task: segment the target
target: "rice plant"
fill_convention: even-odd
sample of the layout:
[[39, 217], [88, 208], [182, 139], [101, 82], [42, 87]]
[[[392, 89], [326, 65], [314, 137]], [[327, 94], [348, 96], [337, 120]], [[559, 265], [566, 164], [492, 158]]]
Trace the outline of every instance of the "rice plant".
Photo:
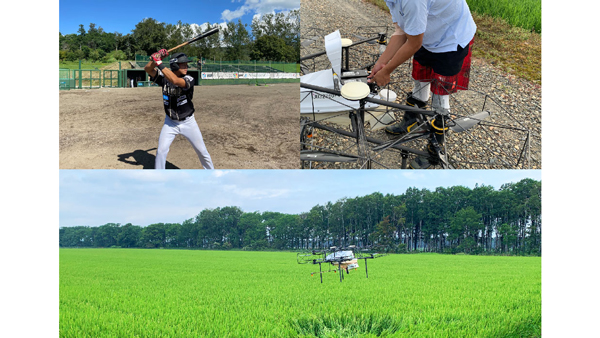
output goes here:
[[425, 254], [387, 256], [369, 263], [369, 279], [365, 275], [363, 267], [349, 273], [341, 283], [336, 272], [325, 273], [321, 284], [314, 266], [296, 264], [294, 252], [245, 252], [177, 250], [113, 249], [60, 249], [60, 337], [374, 337], [535, 337], [541, 335], [541, 257], [495, 257]]
[[541, 19], [541, 0], [524, 0], [520, 1], [510, 0], [467, 0], [470, 10], [480, 14], [484, 14], [504, 19], [511, 25], [541, 33], [542, 26]]

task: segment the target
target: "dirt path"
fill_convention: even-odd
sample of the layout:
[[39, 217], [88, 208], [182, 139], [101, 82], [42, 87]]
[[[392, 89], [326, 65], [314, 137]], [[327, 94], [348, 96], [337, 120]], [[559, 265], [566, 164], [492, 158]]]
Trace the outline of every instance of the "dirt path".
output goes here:
[[[299, 127], [299, 106], [298, 102], [299, 84], [271, 84], [267, 86], [252, 86], [244, 85], [196, 87], [193, 101], [196, 109], [195, 117], [198, 124], [216, 169], [290, 169], [299, 167], [298, 133]], [[153, 169], [158, 138], [165, 116], [162, 106], [160, 87], [146, 88], [111, 88], [63, 91], [59, 92], [60, 114], [59, 134], [60, 138], [60, 169]], [[177, 136], [170, 148], [167, 160], [167, 168], [191, 169], [202, 168], [199, 160], [189, 142], [183, 136]]]

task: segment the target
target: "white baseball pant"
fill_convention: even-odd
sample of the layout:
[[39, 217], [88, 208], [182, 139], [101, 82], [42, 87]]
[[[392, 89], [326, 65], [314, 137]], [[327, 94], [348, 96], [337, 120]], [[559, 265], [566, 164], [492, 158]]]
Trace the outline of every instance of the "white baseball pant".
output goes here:
[[155, 163], [155, 169], [165, 169], [167, 156], [171, 144], [175, 137], [180, 134], [187, 138], [194, 148], [204, 169], [214, 169], [213, 163], [204, 143], [199, 127], [193, 115], [181, 121], [173, 120], [166, 115], [165, 119], [159, 138], [158, 146]]

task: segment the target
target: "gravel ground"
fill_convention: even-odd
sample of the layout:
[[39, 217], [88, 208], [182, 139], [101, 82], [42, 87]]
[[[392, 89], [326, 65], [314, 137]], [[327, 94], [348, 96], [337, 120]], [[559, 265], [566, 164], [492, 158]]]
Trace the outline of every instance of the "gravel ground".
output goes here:
[[[472, 169], [530, 168], [541, 169], [541, 86], [506, 73], [482, 59], [473, 58], [469, 90], [456, 92], [451, 99], [452, 115], [464, 116], [483, 110], [488, 110], [493, 114], [479, 126], [462, 133], [452, 133], [445, 139], [448, 153], [459, 168]], [[387, 28], [388, 37], [393, 30], [389, 13], [361, 0], [301, 0], [301, 33], [303, 44], [301, 55], [306, 56], [323, 50], [323, 36], [339, 29], [343, 38], [350, 38], [355, 42]], [[351, 153], [353, 141], [333, 133], [317, 130], [313, 135], [312, 141], [314, 145]], [[410, 63], [407, 62], [396, 70], [392, 77], [390, 88], [398, 93], [398, 103], [403, 103], [407, 93], [412, 89], [412, 81], [410, 77]], [[373, 56], [377, 50], [377, 45], [364, 45], [351, 53], [351, 68], [355, 69], [374, 61]], [[401, 158], [398, 151], [386, 151], [382, 153], [371, 152], [370, 156], [375, 160], [374, 168], [398, 168]], [[331, 67], [325, 55], [307, 63], [309, 72]], [[356, 168], [357, 164], [312, 163], [313, 167], [322, 168]], [[530, 161], [515, 166], [524, 148], [530, 147]], [[375, 131], [367, 130], [367, 136], [385, 140], [389, 138], [383, 130]], [[422, 150], [426, 143], [414, 141], [410, 146]], [[401, 114], [395, 114], [397, 118], [402, 118]]]

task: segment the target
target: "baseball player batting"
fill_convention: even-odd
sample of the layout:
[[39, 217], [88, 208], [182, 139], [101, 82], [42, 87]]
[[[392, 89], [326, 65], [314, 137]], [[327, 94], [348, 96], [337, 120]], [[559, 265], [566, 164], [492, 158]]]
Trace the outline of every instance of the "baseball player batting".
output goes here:
[[183, 53], [175, 53], [169, 60], [170, 69], [163, 64], [162, 59], [169, 54], [165, 48], [151, 55], [151, 59], [145, 67], [145, 71], [149, 74], [151, 80], [162, 87], [164, 110], [166, 115], [159, 139], [155, 163], [155, 169], [165, 169], [167, 156], [170, 146], [176, 135], [181, 134], [188, 139], [197, 154], [204, 169], [214, 169], [213, 163], [204, 143], [200, 130], [193, 114], [195, 110], [192, 100], [194, 92], [194, 78], [187, 73], [189, 58]]

